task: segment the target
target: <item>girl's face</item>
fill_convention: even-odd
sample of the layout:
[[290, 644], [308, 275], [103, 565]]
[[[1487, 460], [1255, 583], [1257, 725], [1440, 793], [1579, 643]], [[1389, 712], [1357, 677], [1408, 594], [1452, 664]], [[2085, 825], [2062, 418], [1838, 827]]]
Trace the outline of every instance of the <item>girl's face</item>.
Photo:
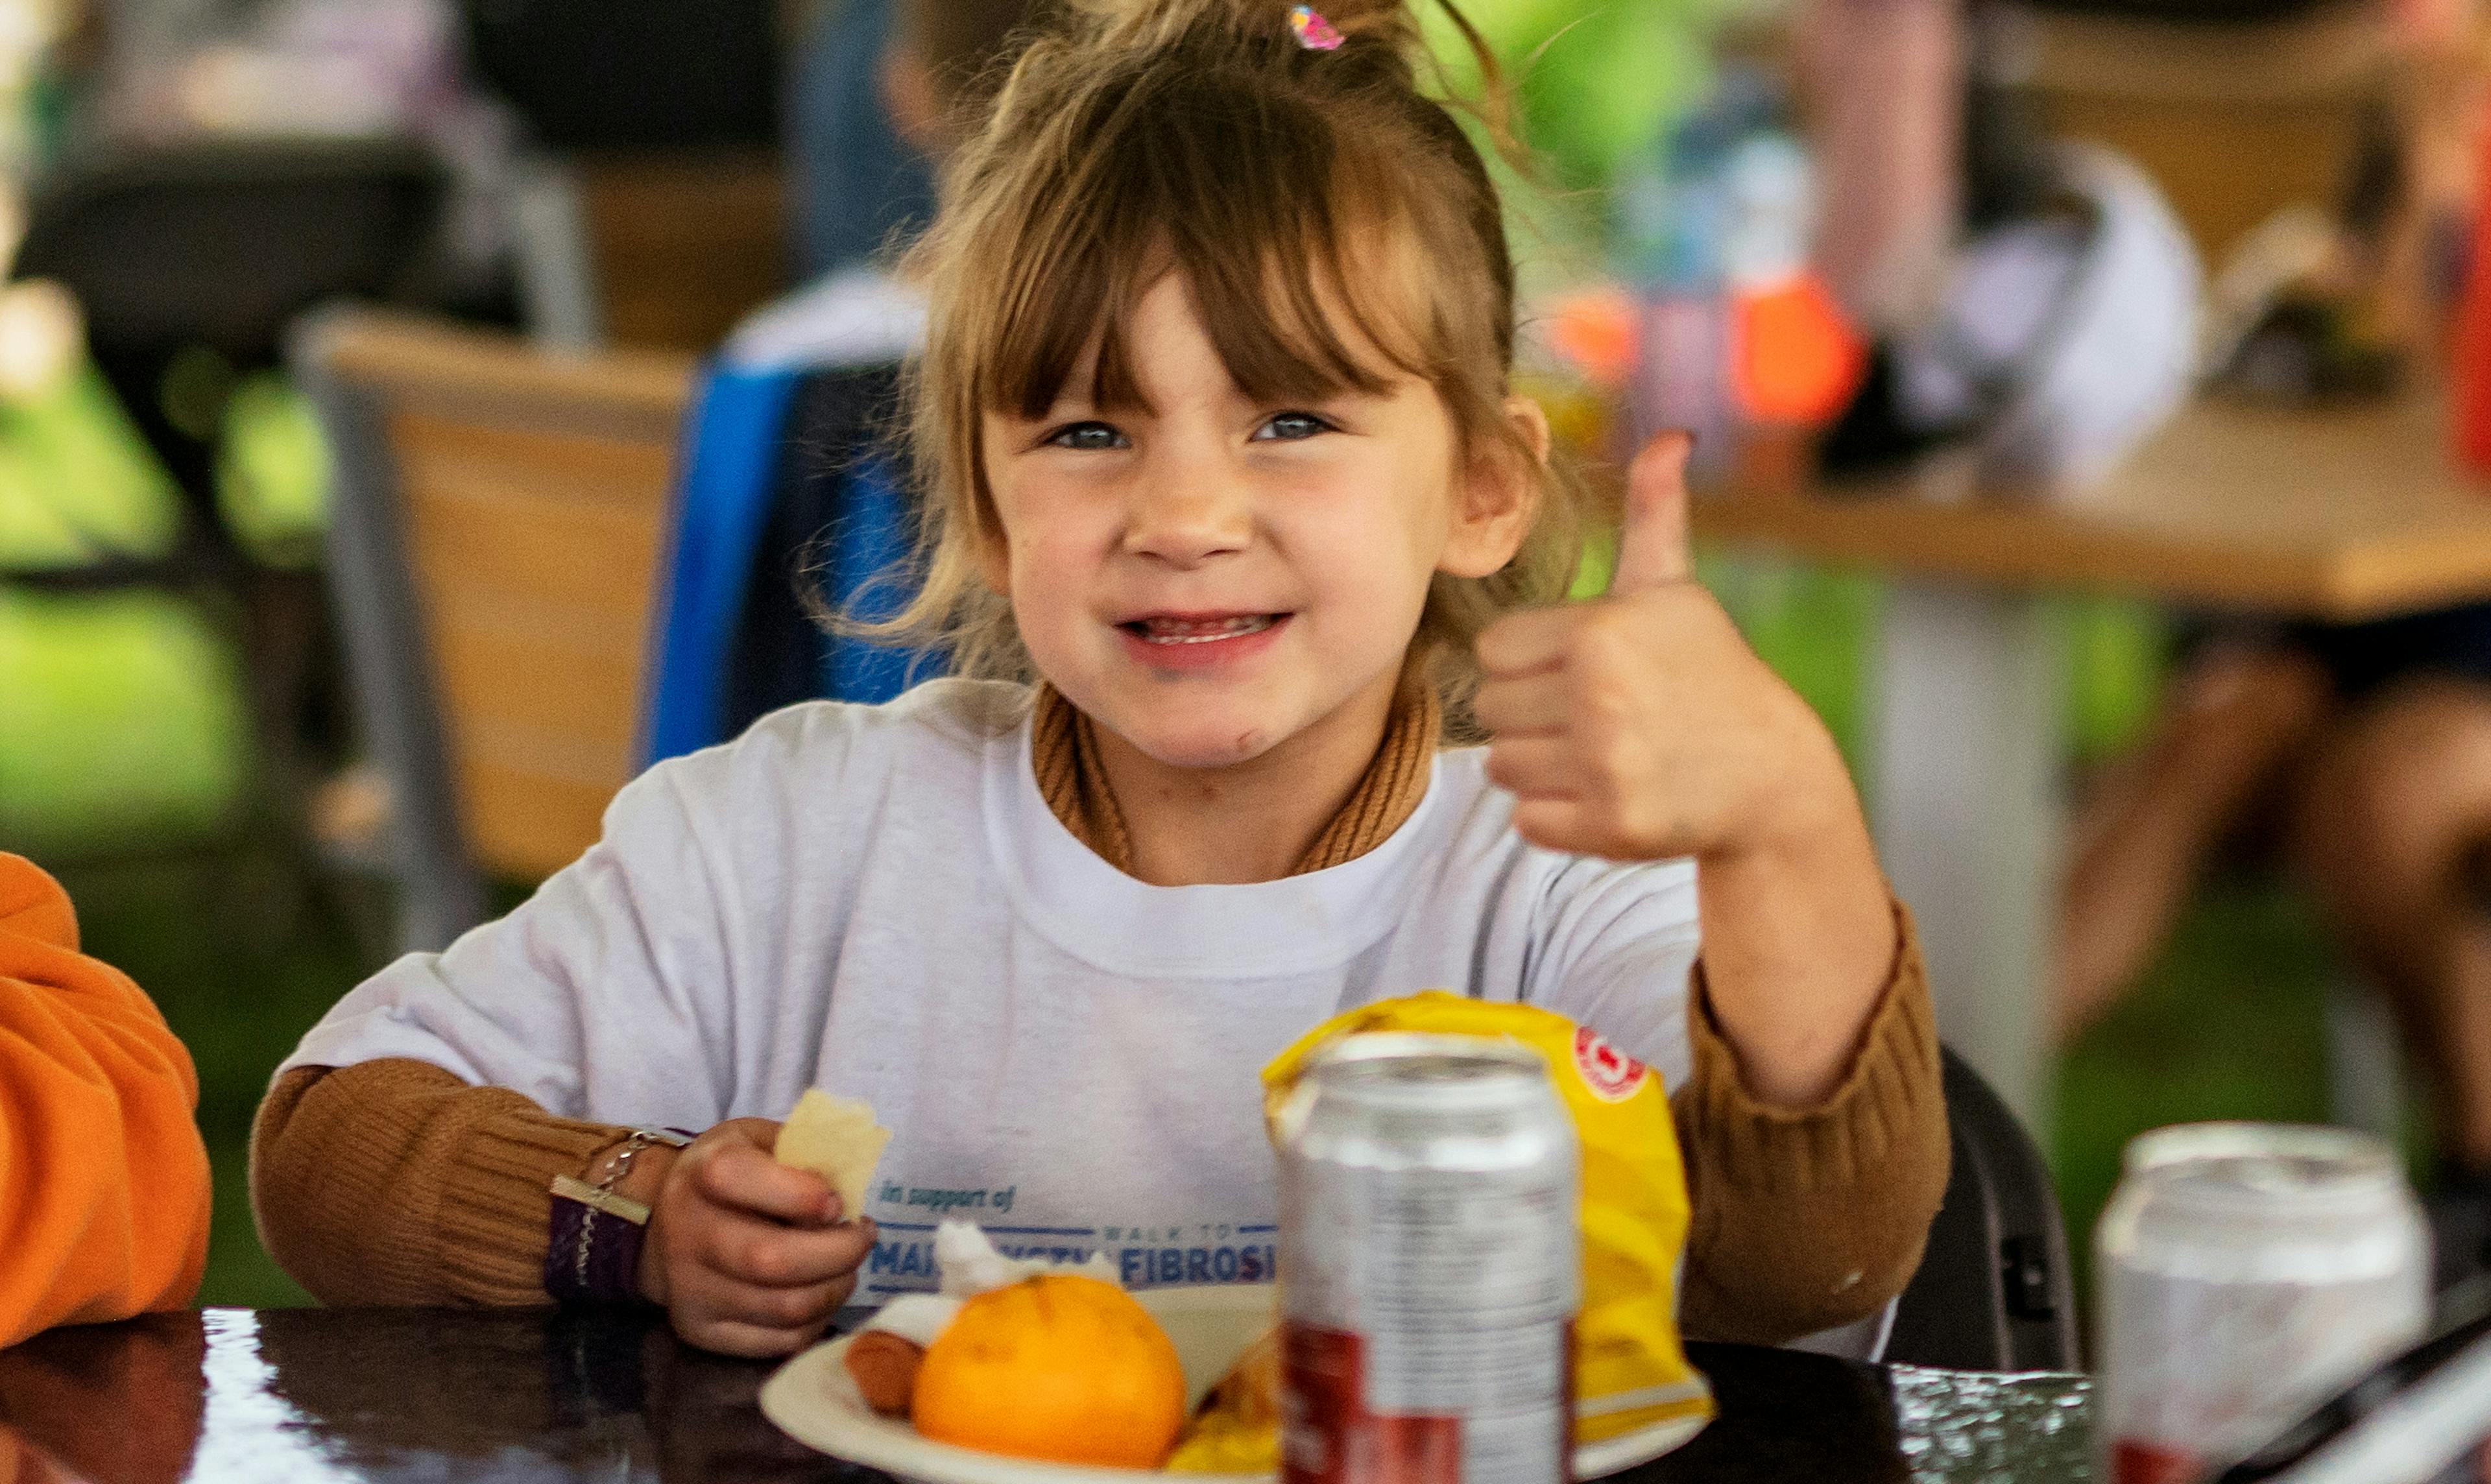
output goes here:
[[[1036, 422], [990, 411], [983, 420], [983, 456], [1004, 539], [984, 553], [988, 581], [1009, 596], [1020, 634], [1039, 671], [1094, 720], [1162, 765], [1212, 769], [1253, 759], [1395, 685], [1435, 573], [1484, 577], [1509, 562], [1526, 532], [1535, 503], [1528, 471], [1458, 468], [1455, 428], [1429, 384], [1403, 376], [1378, 395], [1348, 392], [1309, 404], [1255, 402], [1238, 390], [1201, 324], [1183, 278], [1169, 274], [1142, 298], [1130, 327], [1129, 361], [1147, 410], [1103, 411], [1089, 404], [1090, 365], [1077, 366], [1053, 409]], [[1536, 406], [1517, 399], [1511, 413], [1543, 441]]]

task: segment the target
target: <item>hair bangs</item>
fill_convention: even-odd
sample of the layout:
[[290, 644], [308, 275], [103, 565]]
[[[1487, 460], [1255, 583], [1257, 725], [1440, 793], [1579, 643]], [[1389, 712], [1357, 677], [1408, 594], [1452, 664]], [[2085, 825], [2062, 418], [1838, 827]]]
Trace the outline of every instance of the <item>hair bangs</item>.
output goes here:
[[1169, 273], [1185, 280], [1208, 336], [1239, 390], [1255, 400], [1322, 399], [1347, 391], [1379, 393], [1400, 376], [1429, 376], [1447, 358], [1421, 272], [1412, 269], [1421, 230], [1392, 173], [1340, 137], [1337, 123], [1303, 107], [1278, 106], [1250, 88], [1207, 87], [1178, 100], [1101, 97], [1093, 102], [1089, 154], [1076, 177], [1044, 183], [1059, 191], [1049, 211], [1022, 218], [1038, 231], [1000, 259], [1019, 267], [1001, 296], [1005, 310], [980, 394], [983, 407], [1042, 418], [1088, 364], [1088, 403], [1108, 412], [1146, 405], [1131, 364], [1128, 331], [1142, 300]]

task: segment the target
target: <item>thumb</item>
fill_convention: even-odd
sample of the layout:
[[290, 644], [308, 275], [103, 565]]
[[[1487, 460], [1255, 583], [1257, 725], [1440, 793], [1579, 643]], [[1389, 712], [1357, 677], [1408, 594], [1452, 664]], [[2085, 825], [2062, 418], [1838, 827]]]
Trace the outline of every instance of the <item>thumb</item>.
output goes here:
[[775, 1152], [782, 1123], [778, 1120], [755, 1117], [747, 1117], [727, 1120], [713, 1126], [708, 1133], [718, 1135], [721, 1141], [748, 1145], [775, 1158]]
[[1656, 435], [1630, 465], [1612, 593], [1625, 594], [1684, 582], [1692, 575], [1688, 548], [1688, 496], [1684, 476], [1693, 441], [1690, 434], [1679, 430]]

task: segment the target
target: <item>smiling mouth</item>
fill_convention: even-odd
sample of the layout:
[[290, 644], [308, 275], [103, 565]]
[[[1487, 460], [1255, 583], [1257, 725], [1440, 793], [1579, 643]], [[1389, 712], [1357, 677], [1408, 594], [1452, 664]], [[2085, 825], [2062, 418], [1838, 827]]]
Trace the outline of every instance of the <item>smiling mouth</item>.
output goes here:
[[1287, 615], [1258, 614], [1199, 619], [1154, 617], [1129, 622], [1117, 626], [1145, 642], [1154, 645], [1178, 646], [1212, 643], [1259, 633], [1272, 627]]

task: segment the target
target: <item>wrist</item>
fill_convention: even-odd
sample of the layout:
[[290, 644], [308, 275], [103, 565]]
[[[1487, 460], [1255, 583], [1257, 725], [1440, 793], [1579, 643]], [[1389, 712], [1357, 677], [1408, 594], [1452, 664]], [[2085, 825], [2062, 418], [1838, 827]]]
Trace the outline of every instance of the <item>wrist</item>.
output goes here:
[[684, 1151], [677, 1148], [659, 1147], [643, 1151], [624, 1179], [617, 1184], [618, 1192], [643, 1204], [651, 1212], [637, 1257], [633, 1281], [642, 1298], [663, 1308], [667, 1303], [670, 1291], [659, 1231], [662, 1218], [662, 1197], [669, 1175]]
[[[659, 1193], [662, 1190], [666, 1176], [682, 1153], [680, 1149], [663, 1145], [654, 1145], [639, 1150], [630, 1168], [612, 1187], [616, 1193], [655, 1209]], [[602, 1175], [610, 1167], [611, 1153], [598, 1165]]]
[[[673, 1130], [642, 1128], [600, 1151], [578, 1175], [557, 1175], [552, 1180], [543, 1278], [546, 1294], [560, 1303], [627, 1303], [645, 1297], [641, 1277], [653, 1207], [643, 1196], [654, 1193], [651, 1175], [641, 1168], [653, 1149], [672, 1153], [688, 1137]], [[662, 1171], [654, 1176], [662, 1189]]]
[[1755, 796], [1722, 838], [1695, 855], [1708, 875], [1727, 870], [1741, 875], [1796, 871], [1811, 875], [1811, 863], [1875, 858], [1864, 815], [1840, 751], [1819, 720], [1800, 703], [1801, 715], [1779, 752], [1782, 761], [1762, 768]]

